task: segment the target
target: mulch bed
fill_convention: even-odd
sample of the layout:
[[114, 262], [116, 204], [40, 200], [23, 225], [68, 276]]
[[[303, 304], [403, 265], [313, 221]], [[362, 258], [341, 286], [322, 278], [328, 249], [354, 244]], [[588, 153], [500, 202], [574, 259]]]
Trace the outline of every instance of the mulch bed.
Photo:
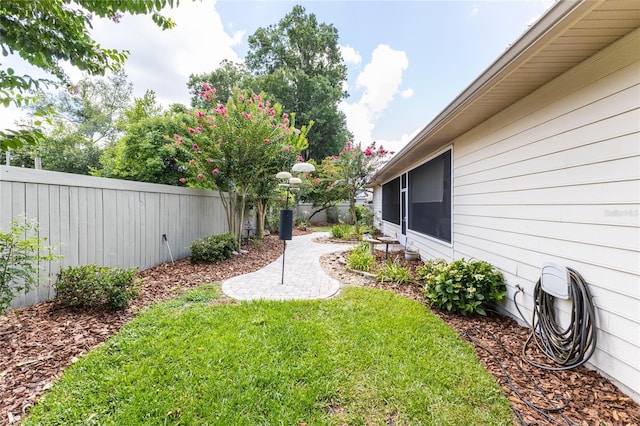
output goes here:
[[[574, 369], [563, 371], [551, 371], [534, 367], [524, 361], [521, 354], [531, 329], [519, 325], [514, 319], [490, 311], [486, 317], [478, 315], [463, 316], [432, 308], [431, 310], [459, 333], [461, 337], [473, 345], [480, 361], [502, 387], [510, 402], [513, 410], [522, 425], [636, 426], [640, 425], [640, 406], [623, 393], [608, 380], [597, 373], [582, 366]], [[424, 304], [423, 290], [417, 285], [400, 285], [392, 283], [364, 282], [365, 286], [390, 290]], [[414, 273], [422, 261], [405, 261], [403, 251], [389, 253], [389, 261], [401, 263]], [[543, 357], [533, 348], [529, 348], [526, 355], [543, 364]], [[385, 261], [384, 251], [375, 250], [378, 264]]]
[[[145, 307], [153, 303], [173, 298], [184, 288], [194, 287], [203, 283], [220, 281], [238, 275], [254, 271], [272, 262], [280, 256], [283, 246], [276, 236], [269, 236], [257, 245], [248, 247], [250, 254], [237, 256], [212, 265], [203, 264], [191, 265], [185, 260], [160, 265], [140, 272], [139, 276], [144, 279], [139, 297], [125, 311], [81, 310], [65, 308], [51, 302], [12, 311], [0, 316], [0, 426], [18, 423], [28, 409], [62, 372], [64, 368], [115, 333]], [[498, 315], [463, 317], [435, 311], [441, 318], [461, 333], [463, 338], [473, 337], [479, 359], [502, 386], [513, 407], [521, 416], [522, 424], [534, 425], [563, 424], [586, 426], [640, 425], [640, 407], [608, 381], [594, 372], [582, 367], [564, 372], [551, 372], [534, 368], [519, 360], [519, 355], [529, 330], [519, 326], [513, 320]], [[518, 392], [534, 404], [548, 404], [522, 372], [518, 366], [537, 382], [543, 392], [558, 404], [558, 396], [565, 397], [569, 404], [562, 412], [542, 415], [520, 399]], [[417, 286], [373, 283], [365, 284], [394, 291], [404, 296], [423, 301], [421, 291]], [[514, 363], [501, 365], [507, 358], [500, 345], [514, 355]], [[499, 363], [482, 346], [499, 355]], [[342, 268], [341, 274], [346, 273], [342, 265], [336, 263], [335, 268]], [[517, 392], [513, 390], [509, 381], [514, 382]]]

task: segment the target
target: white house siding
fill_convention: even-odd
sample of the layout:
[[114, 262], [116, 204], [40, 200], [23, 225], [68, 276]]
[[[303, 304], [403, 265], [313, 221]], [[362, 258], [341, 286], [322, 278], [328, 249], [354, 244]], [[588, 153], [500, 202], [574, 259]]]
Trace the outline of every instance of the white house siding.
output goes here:
[[596, 306], [598, 345], [590, 364], [625, 388], [637, 401], [640, 394], [640, 51], [640, 30], [636, 30], [505, 110], [453, 141], [454, 175], [454, 258], [476, 258], [489, 261], [503, 271], [508, 284], [508, 299], [503, 306], [511, 315], [518, 316], [511, 299], [517, 284], [524, 287], [525, 293], [517, 301], [530, 321], [533, 287], [539, 276], [542, 262], [552, 261], [570, 267], [581, 273], [588, 283]]
[[373, 204], [374, 221], [374, 225], [377, 229], [382, 230], [384, 226], [382, 218], [382, 186], [376, 186], [373, 190], [373, 199], [372, 206]]
[[12, 220], [24, 217], [37, 220], [39, 227], [39, 237], [47, 237], [47, 244], [57, 246], [57, 253], [65, 256], [58, 262], [51, 262], [43, 267], [42, 274], [51, 278], [37, 289], [16, 298], [13, 302], [14, 307], [23, 306], [43, 301], [53, 296], [51, 284], [60, 267], [91, 264], [110, 266], [147, 268], [170, 260], [168, 249], [162, 238], [163, 233], [167, 236], [173, 257], [177, 259], [188, 256], [190, 243], [197, 238], [224, 232], [228, 229], [223, 208], [218, 193], [177, 187], [11, 167], [0, 166], [0, 228], [5, 229]]

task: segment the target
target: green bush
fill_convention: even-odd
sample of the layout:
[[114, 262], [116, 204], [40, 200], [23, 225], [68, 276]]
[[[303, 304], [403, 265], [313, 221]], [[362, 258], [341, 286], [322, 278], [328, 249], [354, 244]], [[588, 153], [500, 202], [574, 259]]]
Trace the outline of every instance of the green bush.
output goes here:
[[361, 205], [356, 205], [356, 216], [359, 224], [363, 226], [373, 226], [374, 214], [372, 210], [366, 207]]
[[81, 266], [71, 266], [61, 270], [57, 275], [55, 286], [56, 290], [56, 299], [64, 305], [85, 307], [104, 306], [110, 309], [123, 309], [127, 307], [129, 302], [138, 295], [138, 283], [135, 277], [137, 268], [128, 269], [104, 267], [93, 265], [83, 265]]
[[376, 260], [374, 255], [369, 252], [369, 246], [367, 243], [363, 243], [349, 250], [349, 255], [347, 261], [347, 266], [352, 269], [364, 271], [370, 271], [372, 267]]
[[425, 298], [429, 303], [442, 309], [463, 314], [475, 313], [486, 315], [485, 308], [487, 304], [501, 301], [506, 293], [506, 288], [502, 274], [486, 261], [467, 261], [463, 259], [455, 260], [447, 264], [443, 259], [434, 259], [426, 262], [417, 269], [417, 279], [424, 284]]
[[350, 239], [351, 234], [354, 232], [354, 227], [350, 225], [346, 224], [338, 224], [340, 225], [336, 225], [331, 228], [331, 233], [334, 238], [345, 239]]
[[25, 292], [38, 285], [39, 271], [39, 263], [53, 260], [62, 257], [52, 255], [53, 247], [43, 245], [47, 238], [38, 238], [38, 223], [21, 220], [13, 220], [10, 225], [10, 229], [7, 233], [0, 230], [0, 313], [4, 312], [10, 305], [13, 298], [21, 292]]
[[306, 231], [307, 229], [310, 225], [310, 220], [303, 216], [296, 216], [295, 221], [294, 219], [294, 224], [297, 228], [301, 230]]
[[222, 233], [224, 234], [212, 235], [192, 242], [190, 246], [191, 253], [190, 258], [190, 262], [193, 264], [198, 263], [215, 262], [229, 258], [234, 250], [236, 242], [234, 236], [229, 233]]
[[376, 276], [376, 281], [381, 282], [392, 282], [402, 284], [410, 284], [413, 280], [411, 274], [408, 268], [394, 261], [395, 262], [388, 262], [377, 271]]

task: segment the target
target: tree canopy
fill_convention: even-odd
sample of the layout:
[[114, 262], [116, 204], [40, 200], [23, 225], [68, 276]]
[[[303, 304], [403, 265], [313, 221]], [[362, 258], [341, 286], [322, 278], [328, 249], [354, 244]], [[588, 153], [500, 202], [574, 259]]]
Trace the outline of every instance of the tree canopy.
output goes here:
[[247, 69], [256, 75], [256, 84], [260, 90], [269, 94], [287, 110], [295, 112], [299, 121], [304, 122], [314, 121], [314, 128], [308, 133], [309, 147], [304, 156], [320, 161], [327, 156], [337, 154], [346, 139], [350, 139], [344, 114], [338, 110], [338, 103], [347, 95], [342, 89], [347, 72], [338, 47], [338, 30], [332, 25], [318, 22], [314, 14], [307, 14], [302, 6], [297, 5], [278, 24], [259, 29], [248, 38], [249, 50], [246, 56]]
[[255, 199], [259, 213], [259, 234], [262, 227], [266, 209], [265, 186], [277, 188], [275, 173], [292, 164], [298, 152], [307, 147], [307, 125], [296, 129], [294, 119], [284, 112], [279, 104], [272, 104], [261, 95], [237, 92], [224, 104], [217, 104], [216, 89], [204, 83], [202, 87], [203, 96], [210, 106], [204, 110], [197, 109], [191, 112], [195, 119], [194, 127], [189, 127], [184, 135], [174, 134], [175, 143], [188, 149], [193, 157], [189, 163], [187, 180], [191, 186], [217, 188], [226, 211], [229, 229], [240, 241], [245, 204], [249, 198]]
[[[21, 107], [32, 102], [33, 98], [28, 92], [38, 89], [47, 84], [70, 84], [68, 77], [62, 67], [62, 63], [67, 62], [73, 66], [92, 75], [102, 75], [107, 71], [115, 71], [121, 67], [129, 52], [105, 48], [95, 41], [90, 35], [91, 23], [94, 16], [111, 19], [117, 22], [122, 18], [122, 13], [137, 14], [150, 14], [153, 21], [164, 30], [174, 26], [174, 22], [158, 13], [164, 7], [177, 5], [179, 0], [121, 0], [117, 1], [89, 0], [43, 0], [35, 1], [13, 0], [3, 0], [0, 4], [0, 46], [3, 56], [16, 53], [26, 61], [50, 74], [54, 80], [32, 78], [28, 75], [16, 75], [14, 70], [0, 63], [0, 103], [5, 107], [12, 105]], [[41, 130], [31, 127], [0, 130], [0, 151], [19, 147], [26, 143], [33, 143], [43, 137]]]

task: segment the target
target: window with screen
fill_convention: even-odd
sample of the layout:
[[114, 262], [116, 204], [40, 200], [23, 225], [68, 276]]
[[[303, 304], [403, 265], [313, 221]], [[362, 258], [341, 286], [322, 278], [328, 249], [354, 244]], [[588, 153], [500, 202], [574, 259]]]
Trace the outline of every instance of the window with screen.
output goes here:
[[422, 233], [447, 242], [451, 242], [451, 150], [449, 150], [409, 172], [408, 177], [409, 229]]
[[383, 185], [382, 192], [382, 216], [383, 220], [400, 225], [400, 179], [399, 177]]

